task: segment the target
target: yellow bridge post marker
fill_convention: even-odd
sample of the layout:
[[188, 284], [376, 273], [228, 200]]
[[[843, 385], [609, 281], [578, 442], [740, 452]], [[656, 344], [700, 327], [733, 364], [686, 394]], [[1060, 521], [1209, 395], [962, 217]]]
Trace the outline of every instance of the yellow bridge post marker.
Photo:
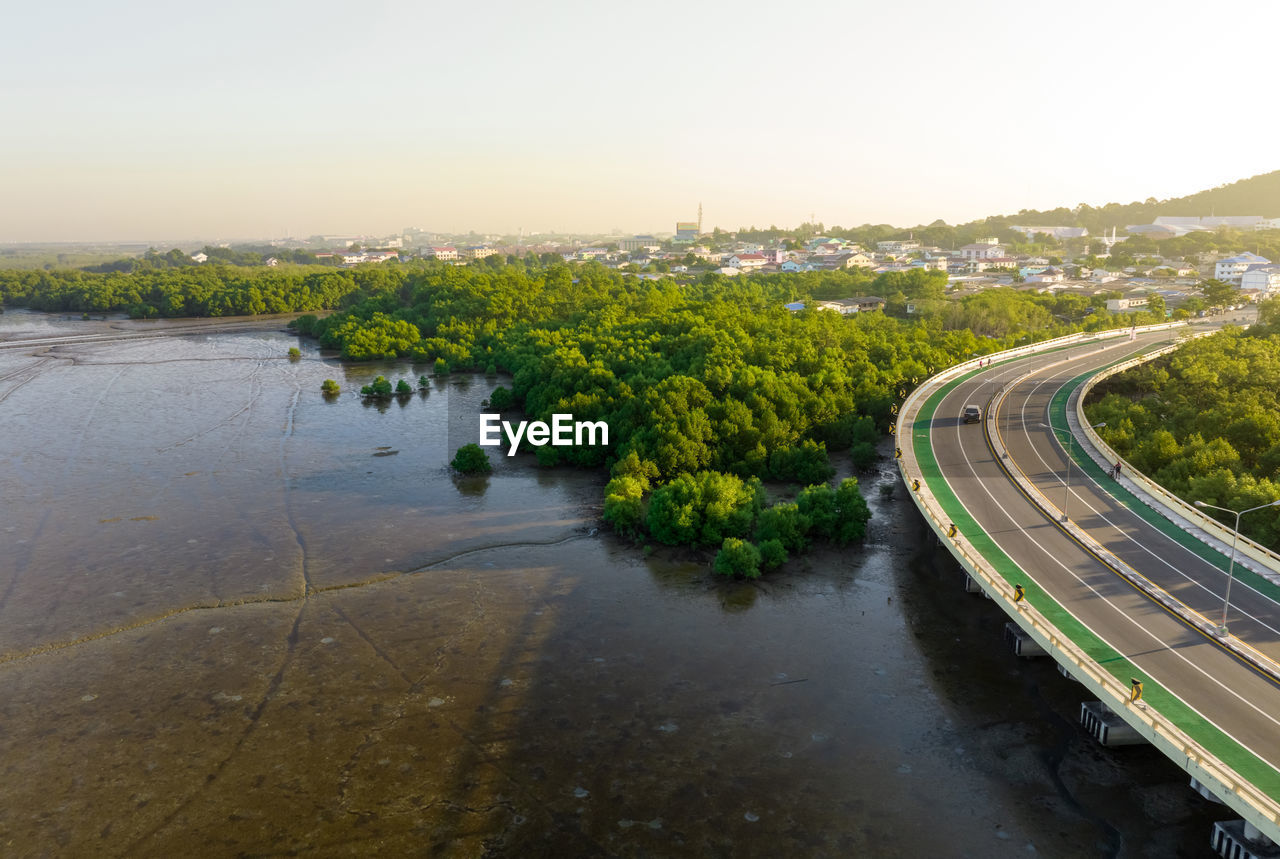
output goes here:
[[1131, 685], [1130, 702], [1136, 702], [1141, 700], [1143, 692], [1143, 682], [1136, 678], [1131, 678]]
[[956, 537], [957, 531], [957, 527], [954, 523], [950, 523], [949, 527], [948, 536], [952, 538]]
[[1025, 599], [1025, 595], [1023, 587], [1021, 584], [1015, 584], [1014, 589], [1014, 602], [1017, 603], [1022, 601]]

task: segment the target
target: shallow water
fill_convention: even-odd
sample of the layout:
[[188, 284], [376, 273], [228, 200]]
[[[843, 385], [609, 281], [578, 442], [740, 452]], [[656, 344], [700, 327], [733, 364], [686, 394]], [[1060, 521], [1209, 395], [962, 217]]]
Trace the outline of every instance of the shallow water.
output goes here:
[[[0, 488], [6, 503], [0, 531], [0, 757], [5, 770], [0, 836], [6, 855], [72, 855], [285, 854], [843, 856], [1207, 856], [1208, 820], [1229, 816], [1194, 797], [1180, 772], [1149, 749], [1099, 750], [1073, 726], [1081, 692], [1046, 664], [1015, 660], [1001, 645], [1002, 616], [987, 602], [962, 592], [956, 566], [933, 546], [906, 498], [881, 499], [873, 486], [896, 480], [891, 470], [862, 476], [876, 515], [865, 547], [815, 553], [757, 584], [715, 581], [703, 555], [643, 552], [599, 533], [600, 475], [532, 467], [532, 456], [496, 457], [491, 477], [456, 481], [445, 463], [497, 379], [451, 378], [405, 400], [370, 408], [351, 393], [377, 374], [417, 379], [410, 365], [341, 367], [304, 343], [302, 361], [284, 357], [294, 338], [270, 331], [0, 351]], [[0, 338], [15, 320], [44, 337], [61, 323], [0, 316]], [[346, 393], [332, 401], [318, 393], [323, 378], [339, 379]]]

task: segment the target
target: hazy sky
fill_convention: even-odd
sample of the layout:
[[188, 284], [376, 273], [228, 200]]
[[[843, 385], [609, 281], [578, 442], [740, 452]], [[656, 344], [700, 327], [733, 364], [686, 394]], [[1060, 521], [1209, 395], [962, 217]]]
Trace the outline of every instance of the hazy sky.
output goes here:
[[700, 2], [377, 2], [73, 2], [52, 0], [9, 7], [0, 61], [0, 242], [264, 237], [324, 233], [388, 233], [407, 226], [446, 231], [669, 231], [704, 205], [704, 226], [796, 225], [811, 216], [831, 224], [955, 222], [1028, 208], [1177, 196], [1280, 168], [1280, 114], [1275, 110], [1280, 4], [1273, 0], [1158, 3], [916, 0], [870, 3], [835, 0]]

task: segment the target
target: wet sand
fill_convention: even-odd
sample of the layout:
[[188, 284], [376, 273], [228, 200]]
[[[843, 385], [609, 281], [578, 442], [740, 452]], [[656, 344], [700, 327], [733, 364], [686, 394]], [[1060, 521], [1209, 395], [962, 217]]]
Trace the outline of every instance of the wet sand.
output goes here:
[[448, 474], [450, 420], [470, 420], [494, 382], [480, 377], [441, 381], [427, 394], [374, 409], [349, 394], [325, 402], [318, 383], [336, 377], [348, 393], [378, 373], [417, 378], [409, 365], [342, 367], [307, 349], [298, 363], [282, 358], [294, 339], [273, 333], [62, 347], [42, 357], [0, 353], [0, 487], [8, 503], [0, 540], [0, 757], [5, 773], [0, 831], [4, 855], [124, 855], [755, 856], [1206, 856], [1209, 819], [1228, 816], [1192, 795], [1181, 772], [1149, 749], [1097, 749], [1073, 724], [1081, 693], [1046, 663], [1017, 660], [1001, 644], [1002, 615], [987, 602], [962, 592], [953, 562], [931, 544], [903, 493], [884, 501], [872, 487], [893, 472], [862, 476], [876, 515], [866, 547], [814, 553], [756, 584], [717, 581], [702, 556], [640, 550], [597, 532], [601, 475], [531, 467], [532, 456], [498, 460], [492, 477], [458, 482]]

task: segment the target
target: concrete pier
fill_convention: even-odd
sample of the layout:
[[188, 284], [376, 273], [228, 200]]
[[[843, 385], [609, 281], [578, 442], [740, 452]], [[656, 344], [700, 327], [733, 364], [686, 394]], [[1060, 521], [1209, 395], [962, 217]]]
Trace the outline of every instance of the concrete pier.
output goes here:
[[1122, 718], [1100, 701], [1084, 701], [1081, 706], [1080, 719], [1082, 726], [1104, 746], [1112, 747], [1116, 746], [1142, 744], [1148, 742]]
[[1193, 776], [1190, 781], [1190, 785], [1193, 790], [1204, 798], [1212, 802], [1219, 804], [1223, 804], [1221, 799], [1216, 796], [1209, 788], [1197, 780]]
[[1005, 624], [1005, 639], [1010, 642], [1015, 654], [1022, 657], [1029, 657], [1046, 655], [1046, 651], [1028, 634], [1015, 623], [1011, 621]]
[[1214, 851], [1225, 859], [1280, 859], [1280, 847], [1271, 841], [1256, 828], [1243, 819], [1215, 822], [1211, 838], [1211, 845]]

